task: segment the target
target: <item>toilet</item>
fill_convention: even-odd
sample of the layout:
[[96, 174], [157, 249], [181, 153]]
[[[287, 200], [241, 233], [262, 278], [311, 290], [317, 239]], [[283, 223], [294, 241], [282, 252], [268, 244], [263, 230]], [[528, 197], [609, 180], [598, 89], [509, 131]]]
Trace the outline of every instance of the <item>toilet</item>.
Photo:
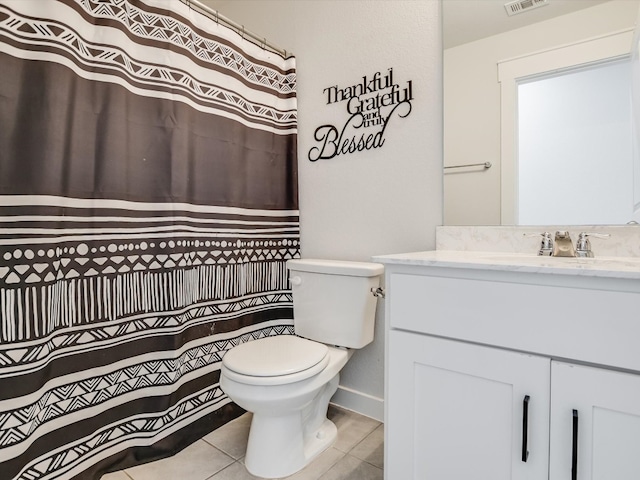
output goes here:
[[240, 344], [227, 352], [222, 361], [220, 385], [229, 398], [242, 408], [253, 413], [244, 465], [251, 474], [265, 478], [278, 478], [288, 476], [300, 470], [334, 442], [337, 434], [336, 426], [326, 417], [329, 401], [338, 388], [340, 371], [351, 357], [355, 349], [360, 349], [373, 341], [376, 305], [383, 265], [374, 263], [303, 259], [287, 261], [293, 297], [295, 335], [277, 335]]

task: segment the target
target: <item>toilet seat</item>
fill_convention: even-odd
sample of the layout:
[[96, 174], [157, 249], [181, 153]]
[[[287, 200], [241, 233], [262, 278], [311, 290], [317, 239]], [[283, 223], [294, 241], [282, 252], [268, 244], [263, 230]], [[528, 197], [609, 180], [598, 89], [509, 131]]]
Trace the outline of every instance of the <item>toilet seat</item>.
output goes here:
[[237, 346], [227, 352], [222, 361], [225, 375], [230, 379], [242, 383], [257, 385], [279, 385], [291, 383], [303, 380], [313, 376], [323, 370], [329, 362], [329, 348], [323, 344], [292, 335], [277, 335], [245, 343]]

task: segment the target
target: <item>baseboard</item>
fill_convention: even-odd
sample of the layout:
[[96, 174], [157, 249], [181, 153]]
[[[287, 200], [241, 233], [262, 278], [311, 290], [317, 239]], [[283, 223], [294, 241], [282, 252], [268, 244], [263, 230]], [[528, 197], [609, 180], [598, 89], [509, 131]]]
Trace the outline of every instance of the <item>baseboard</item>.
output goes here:
[[384, 417], [384, 400], [359, 391], [353, 390], [346, 387], [339, 386], [338, 389], [332, 398], [331, 403], [339, 407], [344, 408], [369, 417], [379, 421], [383, 423]]

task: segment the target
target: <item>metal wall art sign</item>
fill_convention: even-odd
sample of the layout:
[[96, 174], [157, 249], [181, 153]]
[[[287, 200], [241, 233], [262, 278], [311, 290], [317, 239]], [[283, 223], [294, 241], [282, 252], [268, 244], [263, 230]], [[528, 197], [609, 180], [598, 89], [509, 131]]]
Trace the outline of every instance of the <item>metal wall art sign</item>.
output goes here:
[[309, 150], [308, 157], [309, 161], [326, 160], [339, 156], [382, 147], [385, 142], [385, 133], [390, 121], [393, 117], [405, 118], [411, 113], [413, 96], [411, 80], [405, 82], [402, 86], [393, 82], [393, 69], [389, 68], [385, 74], [378, 72], [370, 76], [363, 76], [359, 83], [342, 88], [337, 85], [325, 88], [323, 92], [327, 105], [342, 103], [350, 116], [341, 128], [328, 124], [317, 127], [314, 134], [316, 145]]

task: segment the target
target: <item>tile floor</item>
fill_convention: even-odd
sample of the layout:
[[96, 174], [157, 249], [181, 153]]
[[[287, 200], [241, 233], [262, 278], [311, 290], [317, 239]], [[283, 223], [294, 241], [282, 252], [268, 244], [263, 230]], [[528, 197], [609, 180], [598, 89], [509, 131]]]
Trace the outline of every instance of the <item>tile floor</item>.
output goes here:
[[[101, 480], [249, 480], [258, 478], [247, 472], [243, 462], [251, 417], [249, 412], [206, 436], [172, 457], [121, 471], [104, 475]], [[328, 416], [338, 427], [338, 437], [334, 445], [324, 452], [304, 469], [286, 478], [292, 480], [383, 480], [383, 424], [370, 418], [330, 405]]]

